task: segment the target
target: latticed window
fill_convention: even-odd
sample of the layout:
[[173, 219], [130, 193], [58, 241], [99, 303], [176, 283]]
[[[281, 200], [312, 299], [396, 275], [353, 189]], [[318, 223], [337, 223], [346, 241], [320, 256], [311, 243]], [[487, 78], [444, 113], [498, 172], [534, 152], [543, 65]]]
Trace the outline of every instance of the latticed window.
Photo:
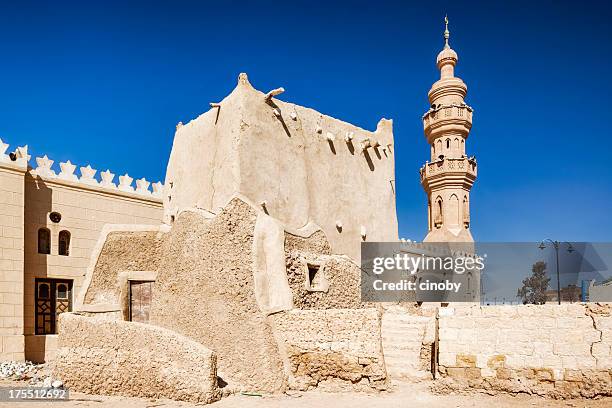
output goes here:
[[58, 249], [58, 254], [64, 256], [69, 256], [70, 240], [71, 235], [69, 231], [63, 230], [59, 232]]
[[35, 302], [36, 306], [35, 313], [35, 334], [40, 335], [57, 333], [57, 319], [60, 313], [72, 311], [72, 280], [48, 279], [36, 279], [35, 283], [36, 287], [35, 296]]
[[50, 254], [51, 241], [50, 237], [50, 233], [49, 229], [45, 228], [40, 228], [38, 231], [38, 253], [43, 254]]

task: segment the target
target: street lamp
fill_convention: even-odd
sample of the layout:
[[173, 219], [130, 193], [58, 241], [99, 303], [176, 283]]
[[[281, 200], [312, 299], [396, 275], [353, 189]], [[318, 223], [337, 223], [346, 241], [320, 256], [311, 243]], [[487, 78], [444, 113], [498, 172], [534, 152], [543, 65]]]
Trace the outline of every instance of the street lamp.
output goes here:
[[567, 244], [568, 248], [567, 249], [568, 253], [573, 253], [574, 249], [570, 242], [565, 241], [565, 242], [554, 241], [550, 239], [544, 239], [538, 247], [540, 250], [544, 250], [546, 247], [545, 243], [546, 241], [550, 242], [553, 246], [555, 250], [556, 256], [556, 263], [557, 285], [558, 303], [560, 306], [561, 302], [560, 280], [559, 263], [559, 249], [561, 244], [563, 243]]

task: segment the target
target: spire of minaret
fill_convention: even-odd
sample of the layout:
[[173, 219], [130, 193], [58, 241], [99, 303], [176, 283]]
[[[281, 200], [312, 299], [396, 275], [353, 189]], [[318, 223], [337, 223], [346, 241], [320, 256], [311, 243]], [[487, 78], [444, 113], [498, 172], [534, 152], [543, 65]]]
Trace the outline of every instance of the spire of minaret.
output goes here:
[[449, 16], [445, 15], [445, 30], [444, 32], [445, 44], [444, 48], [446, 49], [450, 48], [449, 41], [450, 33], [448, 29], [448, 21], [449, 23], [448, 17]]
[[475, 159], [467, 156], [466, 143], [472, 124], [472, 108], [465, 103], [467, 87], [463, 81], [454, 75], [454, 68], [458, 61], [458, 54], [450, 47], [449, 40], [448, 17], [445, 17], [444, 46], [438, 55], [436, 61], [440, 74], [440, 79], [433, 84], [428, 94], [430, 107], [423, 117], [424, 132], [430, 147], [430, 160], [420, 170], [421, 182], [428, 196], [428, 232], [425, 242], [473, 242], [470, 230], [470, 190], [477, 176], [477, 165]]
[[450, 47], [449, 40], [450, 36], [450, 32], [448, 28], [448, 16], [445, 16], [445, 26], [444, 37], [445, 43], [443, 48], [438, 55], [436, 60], [438, 68], [441, 72], [441, 78], [450, 78], [454, 76], [454, 67], [458, 61], [458, 56], [456, 52]]

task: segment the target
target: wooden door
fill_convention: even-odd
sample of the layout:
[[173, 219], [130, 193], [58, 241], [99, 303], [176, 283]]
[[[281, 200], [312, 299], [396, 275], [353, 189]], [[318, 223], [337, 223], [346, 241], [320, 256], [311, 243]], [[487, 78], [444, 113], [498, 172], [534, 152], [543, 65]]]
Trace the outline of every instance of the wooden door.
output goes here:
[[148, 323], [149, 321], [152, 296], [152, 288], [153, 282], [149, 281], [130, 281], [130, 320], [135, 322]]
[[44, 334], [57, 334], [57, 320], [60, 313], [72, 311], [72, 280], [66, 280], [37, 278], [35, 281], [35, 303], [36, 307], [35, 312], [35, 334], [41, 335]]

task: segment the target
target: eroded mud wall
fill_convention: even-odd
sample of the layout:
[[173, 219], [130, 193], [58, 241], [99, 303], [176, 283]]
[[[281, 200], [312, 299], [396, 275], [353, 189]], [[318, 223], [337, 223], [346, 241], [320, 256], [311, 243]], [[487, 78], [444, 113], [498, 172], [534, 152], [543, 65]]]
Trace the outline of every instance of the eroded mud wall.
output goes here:
[[139, 232], [127, 231], [109, 232], [98, 257], [94, 272], [91, 277], [91, 281], [86, 291], [84, 299], [84, 304], [94, 304], [98, 303], [120, 304], [120, 289], [118, 278], [119, 272], [134, 271], [156, 271], [159, 265], [161, 255], [161, 245], [163, 234], [156, 231], [143, 231]]
[[162, 255], [154, 291], [151, 313], [152, 323], [172, 330], [196, 340], [217, 353], [218, 357], [219, 375], [231, 385], [248, 390], [277, 391], [284, 388], [285, 381], [281, 359], [267, 318], [258, 308], [254, 291], [252, 245], [256, 214], [250, 206], [235, 198], [214, 219], [208, 219], [195, 212], [183, 212], [175, 221], [162, 246]]
[[59, 347], [52, 367], [55, 378], [60, 378], [70, 390], [94, 394], [120, 395], [150, 398], [163, 398], [202, 403], [209, 403], [220, 399], [220, 393], [217, 387], [216, 368], [216, 356], [212, 351], [192, 340], [168, 330], [150, 325], [116, 320], [101, 320], [65, 312], [59, 318]]

